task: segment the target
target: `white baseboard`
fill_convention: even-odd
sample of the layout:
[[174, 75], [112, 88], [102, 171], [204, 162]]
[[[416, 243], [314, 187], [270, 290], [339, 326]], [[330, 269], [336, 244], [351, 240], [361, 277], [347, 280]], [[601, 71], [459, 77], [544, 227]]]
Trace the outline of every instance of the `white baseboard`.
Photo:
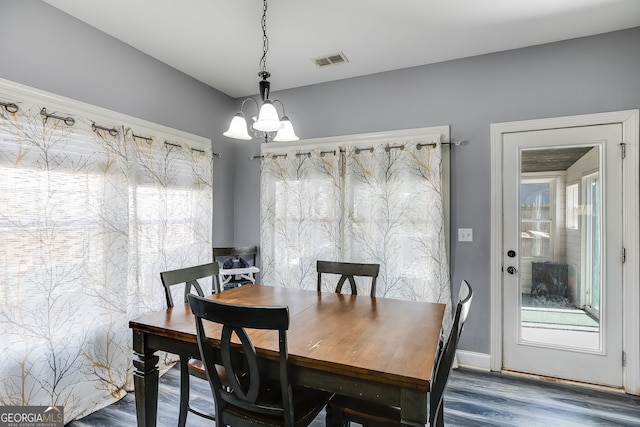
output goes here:
[[485, 370], [490, 371], [490, 354], [486, 354], [482, 353], [466, 351], [462, 350], [458, 350], [457, 355], [458, 365], [464, 367]]

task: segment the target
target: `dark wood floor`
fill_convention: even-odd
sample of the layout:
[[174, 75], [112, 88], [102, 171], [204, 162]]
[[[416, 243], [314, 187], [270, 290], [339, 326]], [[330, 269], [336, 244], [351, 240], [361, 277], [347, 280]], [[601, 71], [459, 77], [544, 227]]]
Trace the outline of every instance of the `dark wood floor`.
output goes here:
[[[507, 427], [640, 426], [640, 397], [572, 385], [553, 383], [510, 375], [478, 371], [461, 368], [453, 371], [445, 392], [445, 424], [450, 427]], [[136, 425], [134, 398], [133, 394], [129, 394], [122, 400], [82, 419], [69, 423], [68, 427], [131, 427]], [[174, 367], [160, 379], [158, 427], [177, 426], [179, 371]], [[196, 399], [195, 404], [204, 409], [211, 406], [211, 395], [207, 382], [192, 380], [192, 398]], [[213, 423], [190, 413], [186, 422], [189, 427], [211, 427]], [[312, 427], [324, 427], [324, 413], [313, 422]]]

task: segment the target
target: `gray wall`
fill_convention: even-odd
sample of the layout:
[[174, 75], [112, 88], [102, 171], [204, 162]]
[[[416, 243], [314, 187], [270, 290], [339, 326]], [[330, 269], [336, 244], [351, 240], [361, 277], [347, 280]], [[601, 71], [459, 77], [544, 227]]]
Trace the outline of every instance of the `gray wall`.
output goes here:
[[[490, 346], [490, 240], [491, 236], [490, 127], [492, 123], [640, 108], [640, 27], [629, 30], [504, 52], [277, 92], [271, 95], [283, 101], [300, 138], [310, 138], [442, 125], [451, 125], [451, 138], [468, 142], [465, 146], [452, 147], [451, 166], [451, 254], [452, 282], [456, 296], [461, 279], [467, 279], [474, 288], [474, 304], [459, 347], [465, 350], [488, 353]], [[257, 166], [247, 161], [242, 178], [237, 181], [243, 188], [255, 190], [236, 200], [236, 211], [249, 226], [238, 228], [236, 237], [241, 238], [258, 233], [258, 177]], [[473, 228], [474, 242], [456, 243], [457, 227]]]
[[[222, 154], [222, 159], [214, 159], [214, 182], [221, 183], [234, 173], [235, 149], [221, 134], [226, 129], [228, 118], [235, 109], [234, 99], [182, 73], [38, 0], [0, 0], [0, 77], [22, 84], [211, 139], [215, 151]], [[216, 185], [214, 189], [214, 244], [224, 246], [233, 244], [233, 190], [227, 185]]]
[[[284, 101], [297, 132], [303, 139], [450, 124], [452, 138], [469, 142], [452, 150], [451, 191], [451, 225], [453, 234], [458, 227], [474, 228], [474, 242], [458, 243], [452, 238], [452, 281], [455, 293], [460, 279], [468, 279], [475, 290], [474, 304], [461, 344], [461, 349], [489, 353], [490, 313], [490, 173], [489, 128], [490, 123], [640, 108], [640, 27], [629, 30], [545, 45], [277, 92], [271, 95]], [[0, 0], [0, 77], [161, 124], [211, 138], [215, 151], [223, 153], [223, 160], [215, 160], [214, 217], [214, 243], [218, 245], [255, 244], [259, 242], [259, 162], [247, 159], [261, 151], [256, 143], [231, 141], [221, 136], [239, 102], [230, 98], [103, 34], [40, 1], [30, 0]], [[74, 54], [62, 60], [63, 45]]]

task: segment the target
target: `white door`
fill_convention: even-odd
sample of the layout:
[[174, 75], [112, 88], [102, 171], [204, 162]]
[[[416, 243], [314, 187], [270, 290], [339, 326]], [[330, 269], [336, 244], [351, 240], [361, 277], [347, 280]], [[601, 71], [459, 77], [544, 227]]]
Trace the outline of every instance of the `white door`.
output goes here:
[[502, 220], [503, 228], [503, 347], [502, 364], [504, 369], [616, 387], [623, 387], [623, 300], [623, 195], [622, 124], [611, 124], [508, 133], [503, 134]]

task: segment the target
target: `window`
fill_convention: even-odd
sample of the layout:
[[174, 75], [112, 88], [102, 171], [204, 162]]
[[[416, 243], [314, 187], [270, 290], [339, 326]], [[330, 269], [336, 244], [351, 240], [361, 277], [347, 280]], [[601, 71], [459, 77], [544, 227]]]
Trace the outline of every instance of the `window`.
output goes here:
[[553, 208], [554, 188], [555, 180], [551, 179], [542, 180], [538, 179], [523, 179], [521, 183], [520, 198], [521, 236], [521, 253], [523, 257], [530, 258], [537, 258], [552, 259], [553, 251]]
[[583, 269], [585, 270], [583, 275], [585, 296], [585, 301], [586, 305], [595, 316], [599, 317], [600, 295], [600, 267], [601, 263], [600, 236], [600, 182], [598, 173], [594, 173], [582, 178], [584, 203], [583, 222]]
[[579, 214], [579, 202], [578, 191], [579, 187], [577, 183], [566, 187], [566, 225], [567, 229], [577, 230], [579, 227], [578, 212]]
[[[152, 125], [146, 127], [138, 120], [68, 100], [57, 102], [50, 95], [31, 102], [35, 90], [25, 91], [0, 82], [0, 101], [16, 102], [16, 108], [0, 108], [0, 251], [3, 255], [0, 265], [0, 335], [6, 344], [0, 354], [0, 396], [6, 405], [64, 404], [66, 420], [85, 415], [122, 397], [125, 385], [131, 381], [131, 335], [127, 320], [165, 305], [158, 272], [186, 265], [196, 265], [212, 260], [212, 158], [209, 140]], [[106, 128], [95, 123], [121, 123]], [[57, 112], [56, 116], [48, 115], [46, 110]]]
[[379, 263], [382, 269], [377, 282], [377, 295], [386, 297], [428, 301], [448, 302], [450, 294], [446, 247], [447, 223], [445, 194], [447, 173], [441, 173], [449, 153], [439, 143], [447, 127], [392, 132], [382, 135], [347, 136], [324, 141], [315, 141], [299, 146], [284, 145], [264, 148], [261, 175], [261, 206], [262, 280], [276, 285], [312, 289], [317, 287], [316, 261], [320, 259], [335, 261]]

